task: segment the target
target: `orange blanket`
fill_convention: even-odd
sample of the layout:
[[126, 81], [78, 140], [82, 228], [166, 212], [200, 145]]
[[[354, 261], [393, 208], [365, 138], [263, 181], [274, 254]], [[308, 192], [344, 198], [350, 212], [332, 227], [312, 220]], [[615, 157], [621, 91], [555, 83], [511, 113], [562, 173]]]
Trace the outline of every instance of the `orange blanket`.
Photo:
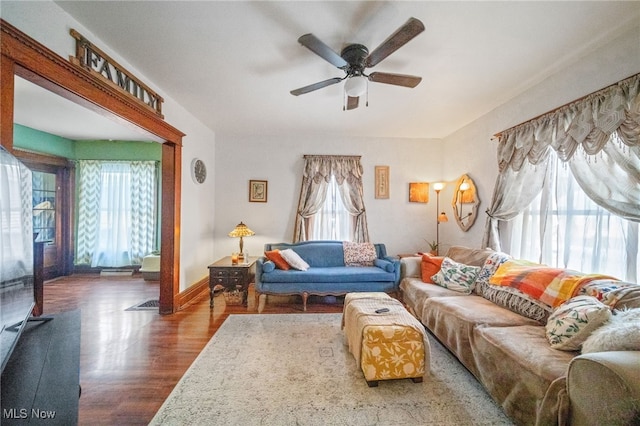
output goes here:
[[596, 274], [586, 274], [573, 270], [551, 267], [522, 260], [510, 260], [501, 265], [489, 281], [490, 284], [498, 286], [508, 286], [516, 289], [552, 307], [556, 307], [576, 295], [583, 286], [596, 279], [616, 279], [608, 276]]

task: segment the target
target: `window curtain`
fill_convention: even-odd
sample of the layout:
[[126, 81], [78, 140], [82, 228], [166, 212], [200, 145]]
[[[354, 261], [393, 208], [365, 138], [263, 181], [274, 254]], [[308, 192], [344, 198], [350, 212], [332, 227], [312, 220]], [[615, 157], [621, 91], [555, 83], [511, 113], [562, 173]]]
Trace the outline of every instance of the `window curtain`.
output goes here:
[[32, 198], [32, 174], [30, 170], [4, 149], [0, 146], [0, 283], [33, 275], [33, 267]]
[[500, 242], [505, 251], [517, 258], [533, 260], [552, 266], [578, 270], [587, 273], [604, 273], [628, 281], [636, 282], [640, 274], [639, 234], [638, 227], [640, 223], [627, 220], [610, 212], [597, 204], [581, 189], [567, 164], [560, 161], [555, 154], [551, 152], [548, 182], [529, 206], [512, 220], [499, 222]]
[[578, 184], [590, 199], [609, 212], [631, 221], [640, 223], [640, 73], [541, 117], [501, 133], [498, 137], [498, 173], [491, 206], [487, 211], [488, 218], [483, 241], [484, 246], [501, 250], [499, 222], [511, 220], [523, 211], [553, 178], [552, 163], [549, 158], [552, 151], [560, 161], [568, 163], [572, 174]]
[[363, 198], [363, 190], [362, 179], [363, 169], [361, 165], [359, 156], [305, 156], [305, 164], [303, 172], [302, 183], [296, 219], [293, 242], [310, 240], [309, 225], [314, 215], [318, 213], [323, 206], [327, 195], [327, 189], [333, 175], [339, 190], [342, 202], [351, 216], [353, 230], [352, 241], [359, 242], [369, 242], [367, 222]]
[[141, 264], [143, 257], [153, 250], [156, 225], [156, 184], [157, 180], [156, 163], [152, 161], [114, 162], [84, 160], [78, 162], [79, 197], [78, 202], [78, 235], [76, 247], [76, 264], [89, 264], [93, 267], [115, 267]]

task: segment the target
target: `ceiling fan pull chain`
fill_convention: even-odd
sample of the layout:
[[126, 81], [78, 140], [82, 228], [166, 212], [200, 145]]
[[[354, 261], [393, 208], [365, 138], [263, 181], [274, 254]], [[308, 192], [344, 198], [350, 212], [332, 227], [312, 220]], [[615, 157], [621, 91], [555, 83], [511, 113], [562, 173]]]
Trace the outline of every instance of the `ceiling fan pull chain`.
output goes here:
[[365, 91], [366, 100], [365, 107], [367, 107], [369, 106], [368, 95], [368, 84], [369, 82], [367, 78], [366, 83], [366, 93]]

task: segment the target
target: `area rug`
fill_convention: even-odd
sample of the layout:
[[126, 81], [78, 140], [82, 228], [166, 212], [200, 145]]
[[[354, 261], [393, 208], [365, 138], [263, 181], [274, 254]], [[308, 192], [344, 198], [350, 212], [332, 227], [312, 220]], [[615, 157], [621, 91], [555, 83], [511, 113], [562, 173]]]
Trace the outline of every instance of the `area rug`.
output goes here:
[[151, 425], [179, 425], [184, 424], [217, 425], [505, 425], [512, 424], [469, 372], [431, 336], [431, 372], [422, 383], [413, 383], [410, 379], [381, 381], [377, 388], [369, 388], [343, 341], [340, 314], [248, 314], [244, 315], [230, 315], [190, 367], [152, 420]]

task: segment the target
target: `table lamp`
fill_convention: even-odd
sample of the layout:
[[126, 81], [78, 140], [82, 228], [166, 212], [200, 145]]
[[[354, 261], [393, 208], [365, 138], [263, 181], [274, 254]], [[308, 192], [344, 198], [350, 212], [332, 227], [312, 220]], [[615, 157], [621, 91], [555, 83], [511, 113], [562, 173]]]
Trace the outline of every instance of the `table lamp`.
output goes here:
[[255, 232], [251, 230], [241, 221], [228, 235], [230, 237], [240, 237], [239, 244], [239, 258], [244, 260], [243, 241], [243, 237], [255, 235]]

